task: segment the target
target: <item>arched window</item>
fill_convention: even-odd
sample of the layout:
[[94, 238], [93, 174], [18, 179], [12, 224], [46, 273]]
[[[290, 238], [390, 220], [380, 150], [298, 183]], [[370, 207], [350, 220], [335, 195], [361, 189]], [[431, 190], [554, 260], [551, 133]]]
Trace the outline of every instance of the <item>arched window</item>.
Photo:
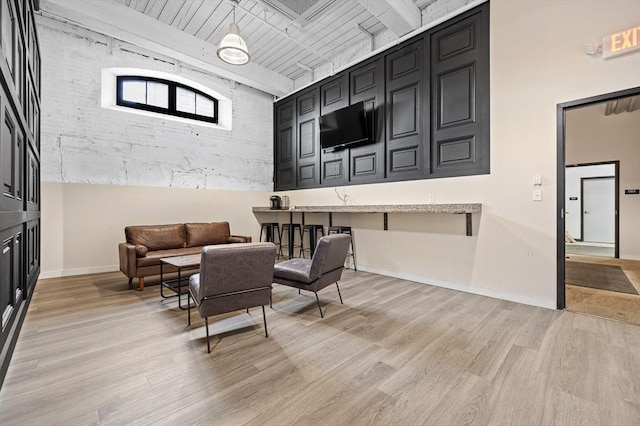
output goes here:
[[117, 77], [117, 88], [116, 99], [117, 105], [185, 118], [213, 123], [218, 123], [218, 103], [217, 99], [196, 89], [177, 82], [146, 76], [122, 75]]

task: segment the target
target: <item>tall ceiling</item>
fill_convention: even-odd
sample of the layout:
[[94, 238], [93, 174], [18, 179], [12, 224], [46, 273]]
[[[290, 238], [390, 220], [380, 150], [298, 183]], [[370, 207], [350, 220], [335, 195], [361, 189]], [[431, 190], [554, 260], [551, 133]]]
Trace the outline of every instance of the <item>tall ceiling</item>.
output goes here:
[[[372, 39], [384, 32], [387, 39], [393, 41], [429, 23], [423, 17], [427, 8], [452, 3], [459, 5], [462, 1], [442, 0], [81, 0], [41, 0], [41, 14], [74, 23], [175, 58], [185, 63], [210, 71], [280, 96], [294, 90], [294, 81], [320, 67], [336, 68], [335, 57], [350, 47]], [[235, 67], [224, 63], [215, 56], [216, 48], [234, 18], [247, 44], [251, 57], [250, 64]], [[367, 55], [370, 51], [363, 51], [361, 56]]]

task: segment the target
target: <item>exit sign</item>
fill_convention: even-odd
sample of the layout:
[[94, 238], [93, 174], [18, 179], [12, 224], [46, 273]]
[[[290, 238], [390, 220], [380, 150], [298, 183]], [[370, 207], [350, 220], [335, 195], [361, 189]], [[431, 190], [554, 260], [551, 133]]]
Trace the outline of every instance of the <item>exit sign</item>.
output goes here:
[[640, 26], [638, 26], [609, 35], [604, 38], [602, 47], [603, 57], [604, 59], [618, 56], [635, 51], [640, 50]]

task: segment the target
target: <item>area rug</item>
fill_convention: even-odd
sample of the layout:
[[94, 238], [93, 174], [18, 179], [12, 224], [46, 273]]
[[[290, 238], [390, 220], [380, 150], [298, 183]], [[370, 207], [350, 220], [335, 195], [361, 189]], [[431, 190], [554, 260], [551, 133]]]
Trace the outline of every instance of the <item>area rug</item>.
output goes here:
[[619, 266], [594, 264], [568, 261], [565, 264], [565, 283], [580, 286], [637, 295], [638, 293], [624, 272]]

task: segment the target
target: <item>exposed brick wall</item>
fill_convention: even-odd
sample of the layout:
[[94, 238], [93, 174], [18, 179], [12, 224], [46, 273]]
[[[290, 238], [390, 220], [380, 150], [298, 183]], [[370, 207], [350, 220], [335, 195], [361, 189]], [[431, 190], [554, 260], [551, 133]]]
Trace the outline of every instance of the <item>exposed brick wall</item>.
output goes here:
[[[272, 95], [187, 67], [176, 67], [173, 60], [116, 40], [111, 41], [103, 35], [50, 19], [38, 16], [42, 61], [42, 181], [53, 182], [247, 190], [272, 190], [273, 150]], [[223, 130], [101, 108], [101, 69], [112, 67], [139, 68], [172, 73], [204, 85], [231, 99], [233, 106], [232, 131]], [[215, 45], [210, 52], [215, 55]]]

